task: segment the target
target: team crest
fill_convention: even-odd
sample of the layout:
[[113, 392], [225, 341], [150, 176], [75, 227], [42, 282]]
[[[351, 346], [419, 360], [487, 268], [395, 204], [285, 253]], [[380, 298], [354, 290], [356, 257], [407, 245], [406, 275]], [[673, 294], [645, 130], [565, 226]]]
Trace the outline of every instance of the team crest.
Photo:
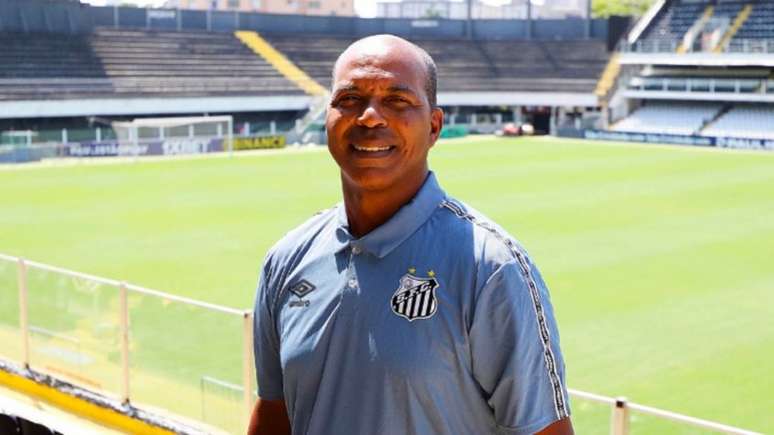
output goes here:
[[410, 269], [410, 273], [403, 276], [400, 280], [400, 285], [392, 297], [391, 304], [393, 312], [399, 316], [403, 317], [410, 321], [417, 319], [425, 319], [434, 315], [437, 310], [438, 302], [434, 291], [440, 286], [432, 271], [428, 273], [429, 277], [423, 278], [413, 275], [415, 269]]

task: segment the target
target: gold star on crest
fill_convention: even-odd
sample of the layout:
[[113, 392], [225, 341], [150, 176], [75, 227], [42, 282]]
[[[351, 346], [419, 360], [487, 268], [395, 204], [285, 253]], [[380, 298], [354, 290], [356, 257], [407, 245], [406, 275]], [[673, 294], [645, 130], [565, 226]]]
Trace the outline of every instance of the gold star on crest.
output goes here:
[[416, 273], [416, 269], [412, 267], [408, 269], [408, 272], [412, 274]]
[[429, 270], [428, 272], [428, 276], [432, 278], [433, 277], [435, 276], [435, 272], [433, 270]]

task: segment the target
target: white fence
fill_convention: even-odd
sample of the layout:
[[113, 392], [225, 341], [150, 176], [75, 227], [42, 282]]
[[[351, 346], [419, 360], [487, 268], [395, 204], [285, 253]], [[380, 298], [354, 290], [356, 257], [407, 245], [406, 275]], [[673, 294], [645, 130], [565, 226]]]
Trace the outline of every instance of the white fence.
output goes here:
[[[122, 401], [157, 409], [231, 433], [244, 433], [255, 397], [252, 351], [252, 312], [208, 303], [149, 289], [124, 282], [81, 273], [0, 253], [0, 357]], [[756, 433], [747, 430], [629, 402], [623, 398], [615, 398], [569, 389], [574, 403], [574, 423], [577, 428], [590, 425], [583, 422], [582, 402], [609, 406], [609, 422], [594, 424], [593, 433], [599, 433], [606, 424], [611, 435], [629, 435], [633, 414], [641, 414], [721, 433], [745, 435]]]

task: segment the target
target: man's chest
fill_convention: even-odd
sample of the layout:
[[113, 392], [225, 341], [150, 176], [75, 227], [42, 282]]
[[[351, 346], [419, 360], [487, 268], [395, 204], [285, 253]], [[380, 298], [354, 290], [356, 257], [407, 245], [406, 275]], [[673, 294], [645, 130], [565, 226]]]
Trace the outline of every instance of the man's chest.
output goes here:
[[354, 378], [388, 378], [429, 379], [438, 374], [439, 364], [452, 364], [463, 370], [470, 365], [467, 331], [470, 320], [474, 284], [465, 267], [453, 256], [437, 257], [411, 253], [380, 259], [363, 254], [357, 255], [346, 253], [303, 263], [288, 273], [276, 307], [278, 314], [275, 318], [280, 340], [280, 353], [284, 379], [288, 384], [314, 382], [322, 378], [326, 371], [346, 372]]

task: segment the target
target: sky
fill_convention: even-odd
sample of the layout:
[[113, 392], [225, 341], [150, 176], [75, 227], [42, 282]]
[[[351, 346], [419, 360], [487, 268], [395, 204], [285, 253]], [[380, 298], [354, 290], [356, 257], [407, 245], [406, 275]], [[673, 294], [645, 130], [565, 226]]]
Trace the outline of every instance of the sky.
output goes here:
[[[376, 0], [354, 0], [355, 9], [357, 14], [362, 17], [371, 17], [375, 16], [377, 8], [376, 7]], [[162, 5], [167, 0], [123, 0], [123, 3], [130, 3], [145, 7], [157, 7]], [[101, 6], [105, 4], [105, 0], [80, 0], [84, 3], [88, 3], [97, 6]], [[480, 0], [485, 3], [497, 5], [509, 2], [511, 0]]]

